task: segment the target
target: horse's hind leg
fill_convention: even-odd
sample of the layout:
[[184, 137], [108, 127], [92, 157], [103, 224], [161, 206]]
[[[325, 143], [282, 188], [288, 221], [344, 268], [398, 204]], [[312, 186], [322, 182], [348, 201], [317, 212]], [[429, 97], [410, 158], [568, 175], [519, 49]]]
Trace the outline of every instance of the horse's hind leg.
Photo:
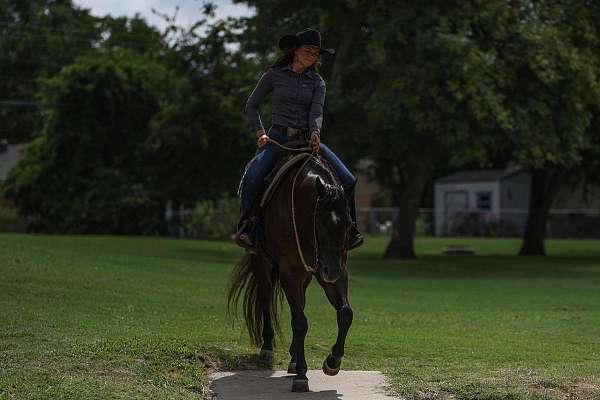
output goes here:
[[325, 292], [329, 301], [335, 308], [337, 312], [338, 336], [335, 344], [332, 348], [331, 352], [325, 360], [322, 368], [324, 373], [331, 376], [335, 375], [339, 372], [344, 354], [345, 339], [353, 319], [353, 312], [347, 298], [348, 280], [346, 272], [340, 279], [333, 284], [326, 283], [320, 280], [319, 281]]
[[276, 302], [274, 294], [277, 276], [276, 265], [273, 265], [273, 271], [265, 270], [260, 272], [262, 276], [260, 280], [261, 283], [258, 287], [258, 294], [263, 320], [262, 336], [263, 342], [259, 357], [259, 364], [266, 366], [272, 366], [274, 359], [273, 345], [274, 337], [274, 333], [272, 317], [272, 310], [278, 306], [272, 303]]

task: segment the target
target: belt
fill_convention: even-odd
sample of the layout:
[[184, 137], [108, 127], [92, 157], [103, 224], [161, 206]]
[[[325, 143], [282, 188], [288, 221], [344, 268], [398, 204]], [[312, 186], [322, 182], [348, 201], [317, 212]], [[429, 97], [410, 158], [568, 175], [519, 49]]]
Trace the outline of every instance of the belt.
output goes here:
[[274, 124], [273, 127], [287, 134], [288, 139], [293, 140], [302, 139], [306, 139], [308, 134], [309, 129], [307, 128], [296, 128], [288, 127], [281, 125]]

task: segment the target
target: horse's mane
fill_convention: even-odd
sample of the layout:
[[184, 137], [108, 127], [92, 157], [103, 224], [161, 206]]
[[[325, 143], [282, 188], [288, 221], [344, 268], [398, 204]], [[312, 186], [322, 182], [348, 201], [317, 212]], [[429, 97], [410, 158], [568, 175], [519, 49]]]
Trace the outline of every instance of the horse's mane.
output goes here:
[[319, 175], [324, 178], [325, 183], [336, 186], [342, 188], [339, 178], [334, 174], [333, 170], [325, 160], [320, 158], [318, 159], [313, 157], [310, 161], [310, 167], [316, 171], [314, 172], [320, 172], [325, 176]]
[[309, 169], [316, 173], [322, 179], [325, 184], [326, 194], [324, 198], [319, 199], [322, 204], [329, 210], [335, 210], [336, 212], [343, 213], [344, 209], [347, 205], [344, 194], [344, 190], [339, 179], [332, 168], [328, 165], [326, 161], [322, 159], [312, 158], [309, 163]]

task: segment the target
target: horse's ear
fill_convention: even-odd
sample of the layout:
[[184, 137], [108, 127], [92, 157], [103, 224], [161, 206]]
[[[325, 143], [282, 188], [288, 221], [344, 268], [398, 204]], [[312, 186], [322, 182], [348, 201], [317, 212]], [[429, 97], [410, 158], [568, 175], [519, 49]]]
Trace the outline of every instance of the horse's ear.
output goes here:
[[317, 177], [316, 180], [316, 185], [317, 193], [319, 198], [323, 198], [326, 196], [327, 192], [326, 184], [322, 179], [321, 177]]

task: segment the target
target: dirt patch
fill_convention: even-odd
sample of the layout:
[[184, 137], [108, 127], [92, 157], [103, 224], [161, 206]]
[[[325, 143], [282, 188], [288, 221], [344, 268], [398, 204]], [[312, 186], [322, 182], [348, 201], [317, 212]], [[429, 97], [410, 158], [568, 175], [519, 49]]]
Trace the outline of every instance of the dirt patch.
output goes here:
[[419, 400], [456, 400], [456, 396], [453, 394], [445, 392], [437, 392], [429, 391], [427, 392], [418, 392], [417, 395]]
[[600, 382], [594, 381], [587, 379], [578, 379], [572, 382], [559, 382], [547, 380], [540, 380], [528, 386], [528, 393], [534, 395], [543, 396], [549, 399], [556, 400], [569, 400], [573, 399], [584, 400], [596, 400], [600, 398]]

